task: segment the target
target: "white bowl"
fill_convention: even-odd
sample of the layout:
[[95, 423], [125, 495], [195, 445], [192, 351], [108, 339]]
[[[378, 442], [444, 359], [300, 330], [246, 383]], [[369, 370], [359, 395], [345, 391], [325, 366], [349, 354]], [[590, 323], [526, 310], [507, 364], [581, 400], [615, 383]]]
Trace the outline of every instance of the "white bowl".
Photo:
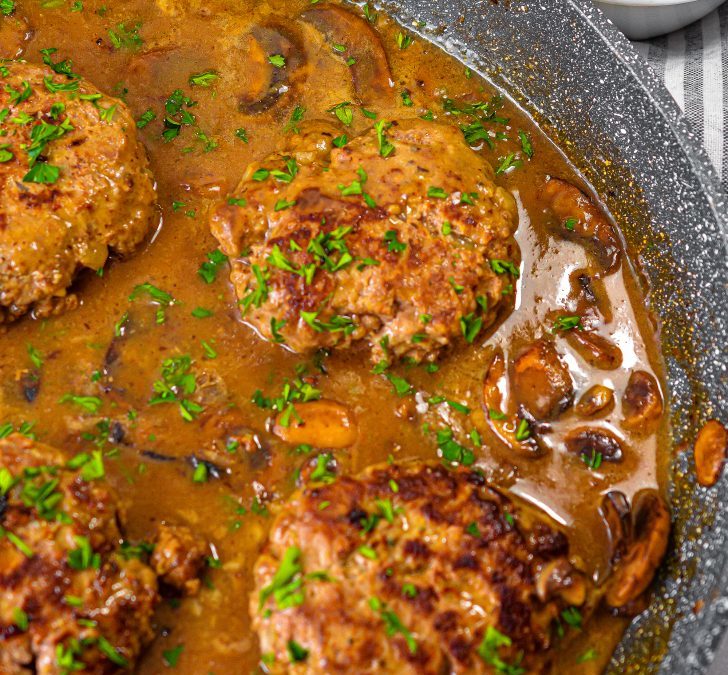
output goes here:
[[603, 11], [605, 15], [631, 39], [644, 39], [668, 33], [683, 27], [701, 18], [721, 5], [724, 0], [595, 0], [595, 4]]

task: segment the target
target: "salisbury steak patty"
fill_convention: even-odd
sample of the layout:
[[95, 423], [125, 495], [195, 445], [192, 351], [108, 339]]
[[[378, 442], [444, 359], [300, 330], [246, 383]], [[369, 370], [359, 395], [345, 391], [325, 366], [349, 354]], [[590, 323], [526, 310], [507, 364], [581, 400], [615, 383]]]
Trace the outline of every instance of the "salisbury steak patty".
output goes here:
[[368, 341], [376, 361], [392, 356], [430, 359], [459, 336], [471, 342], [494, 320], [518, 273], [517, 247], [512, 237], [516, 222], [516, 208], [511, 194], [493, 184], [493, 168], [466, 144], [460, 131], [451, 126], [416, 119], [390, 124], [383, 121], [351, 140], [330, 124], [320, 122], [301, 127], [301, 133], [290, 135], [280, 151], [249, 167], [234, 194], [212, 214], [211, 229], [232, 262], [232, 278], [246, 320], [265, 338], [284, 343], [295, 352], [334, 347], [346, 347], [358, 339]]
[[249, 605], [254, 624], [260, 636], [263, 663], [273, 672], [310, 673], [442, 673], [446, 672], [505, 673], [542, 672], [548, 665], [552, 634], [563, 611], [581, 617], [574, 607], [586, 602], [587, 581], [569, 562], [567, 538], [492, 489], [478, 472], [466, 469], [451, 471], [438, 464], [411, 463], [398, 466], [373, 467], [358, 477], [343, 477], [328, 485], [311, 486], [295, 494], [274, 522], [270, 538], [254, 570], [256, 586]]
[[0, 672], [6, 675], [28, 674], [55, 675], [79, 671], [104, 675], [133, 664], [143, 646], [153, 638], [151, 616], [158, 597], [155, 572], [134, 556], [134, 549], [121, 548], [120, 514], [116, 496], [104, 479], [100, 455], [76, 457], [67, 464], [57, 451], [16, 434], [0, 441], [0, 635]]
[[[153, 221], [155, 192], [144, 149], [137, 140], [135, 123], [124, 102], [104, 96], [93, 86], [72, 74], [69, 62], [44, 67], [16, 61], [0, 63], [0, 322], [13, 320], [31, 309], [40, 317], [71, 303], [66, 291], [79, 267], [102, 268], [111, 249], [122, 255], [135, 251], [146, 235]], [[52, 64], [52, 54], [44, 58]]]

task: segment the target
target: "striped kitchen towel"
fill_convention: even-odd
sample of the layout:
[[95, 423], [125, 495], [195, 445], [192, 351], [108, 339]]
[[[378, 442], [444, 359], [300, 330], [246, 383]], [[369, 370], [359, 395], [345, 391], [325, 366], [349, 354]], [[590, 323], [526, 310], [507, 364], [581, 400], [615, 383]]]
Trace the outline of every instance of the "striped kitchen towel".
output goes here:
[[728, 191], [728, 1], [719, 9], [684, 29], [648, 42], [637, 42], [633, 43], [640, 55], [646, 59], [657, 75], [661, 78], [700, 138], [721, 179], [724, 188]]

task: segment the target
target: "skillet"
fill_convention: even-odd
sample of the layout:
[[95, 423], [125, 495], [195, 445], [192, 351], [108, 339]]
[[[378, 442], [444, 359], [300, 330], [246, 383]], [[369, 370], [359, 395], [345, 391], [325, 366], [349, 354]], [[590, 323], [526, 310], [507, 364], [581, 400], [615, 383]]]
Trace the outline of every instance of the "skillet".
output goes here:
[[425, 35], [503, 88], [540, 123], [603, 198], [649, 280], [651, 310], [659, 320], [671, 403], [673, 455], [671, 493], [674, 523], [671, 551], [665, 562], [649, 608], [633, 622], [614, 655], [607, 673], [707, 673], [728, 623], [728, 479], [725, 475], [713, 489], [700, 488], [695, 479], [691, 445], [699, 428], [709, 417], [728, 417], [728, 204], [715, 172], [699, 142], [666, 89], [639, 58], [626, 39], [588, 2], [560, 1], [493, 3], [482, 0], [405, 0], [385, 6], [390, 14], [409, 27], [415, 21], [426, 21]]

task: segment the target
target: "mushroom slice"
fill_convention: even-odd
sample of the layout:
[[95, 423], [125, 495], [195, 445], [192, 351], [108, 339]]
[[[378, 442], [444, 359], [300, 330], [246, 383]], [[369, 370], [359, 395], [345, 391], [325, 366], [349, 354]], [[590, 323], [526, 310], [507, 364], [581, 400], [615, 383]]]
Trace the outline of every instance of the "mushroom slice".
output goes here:
[[569, 452], [581, 456], [583, 460], [596, 468], [600, 465], [602, 461], [618, 462], [622, 460], [624, 454], [622, 442], [617, 436], [602, 428], [580, 428], [572, 431], [565, 437], [565, 444]]
[[610, 300], [603, 280], [595, 276], [585, 269], [577, 269], [569, 275], [570, 287], [570, 297], [576, 306], [576, 314], [583, 316], [590, 310], [598, 312], [607, 324], [613, 320], [613, 313]]
[[622, 352], [615, 344], [595, 331], [573, 329], [564, 334], [571, 347], [590, 365], [601, 370], [613, 370], [619, 368], [622, 363]]
[[648, 433], [656, 427], [663, 413], [663, 401], [658, 383], [654, 376], [642, 370], [637, 370], [631, 374], [622, 399], [623, 420], [621, 425], [626, 429], [643, 433]]
[[337, 449], [349, 447], [355, 443], [358, 435], [357, 425], [353, 412], [346, 406], [335, 401], [324, 399], [297, 404], [292, 414], [280, 413], [277, 417], [272, 431], [284, 441], [296, 445], [304, 444], [320, 448], [326, 448]]
[[551, 211], [559, 221], [559, 232], [562, 236], [584, 242], [595, 256], [602, 268], [601, 272], [595, 276], [599, 277], [613, 273], [619, 266], [621, 258], [621, 244], [612, 225], [584, 193], [572, 184], [557, 178], [549, 178], [541, 191], [541, 196]]
[[634, 506], [633, 534], [624, 554], [618, 562], [608, 587], [605, 598], [607, 605], [615, 609], [624, 608], [637, 600], [650, 584], [658, 567], [666, 553], [670, 529], [670, 514], [662, 498], [653, 490], [644, 490], [635, 497]]
[[560, 413], [569, 408], [573, 400], [573, 385], [569, 369], [563, 362], [551, 341], [541, 339], [536, 341], [521, 352], [512, 365], [512, 383], [515, 399], [522, 405], [537, 419], [548, 420], [557, 417]]
[[597, 384], [589, 388], [580, 398], [575, 408], [576, 413], [580, 416], [585, 418], [607, 415], [614, 407], [614, 392], [611, 388]]
[[547, 562], [538, 573], [536, 579], [536, 591], [539, 598], [543, 603], [558, 597], [570, 606], [582, 606], [587, 598], [587, 583], [584, 575], [577, 571], [567, 558], [563, 557]]
[[[297, 89], [305, 78], [305, 61], [303, 47], [293, 34], [277, 26], [256, 26], [244, 39], [243, 53], [247, 54], [248, 66], [246, 70], [247, 90], [240, 95], [238, 105], [239, 111], [248, 114], [256, 114], [268, 110], [278, 103], [279, 99], [291, 89]], [[270, 61], [276, 55], [285, 58], [285, 67], [278, 67]]]
[[484, 378], [483, 391], [483, 398], [486, 418], [491, 429], [498, 438], [509, 447], [524, 456], [532, 457], [541, 453], [541, 448], [531, 433], [527, 421], [505, 411], [501, 393], [500, 384], [505, 381], [506, 368], [505, 359], [502, 353], [499, 349], [494, 356]]
[[728, 431], [718, 420], [709, 420], [702, 428], [698, 434], [694, 449], [694, 456], [698, 481], [702, 486], [711, 487], [718, 481], [728, 454]]
[[392, 77], [386, 53], [377, 33], [366, 20], [353, 14], [344, 8], [332, 5], [323, 5], [304, 11], [301, 15], [302, 20], [310, 24], [322, 33], [333, 44], [341, 44], [346, 46], [346, 56], [355, 60], [350, 69], [354, 88], [362, 103], [383, 106], [392, 105], [393, 99], [391, 83]]
[[626, 497], [622, 492], [614, 490], [605, 494], [600, 505], [599, 512], [606, 524], [610, 543], [610, 561], [613, 565], [624, 553], [631, 536], [632, 529], [630, 505]]

